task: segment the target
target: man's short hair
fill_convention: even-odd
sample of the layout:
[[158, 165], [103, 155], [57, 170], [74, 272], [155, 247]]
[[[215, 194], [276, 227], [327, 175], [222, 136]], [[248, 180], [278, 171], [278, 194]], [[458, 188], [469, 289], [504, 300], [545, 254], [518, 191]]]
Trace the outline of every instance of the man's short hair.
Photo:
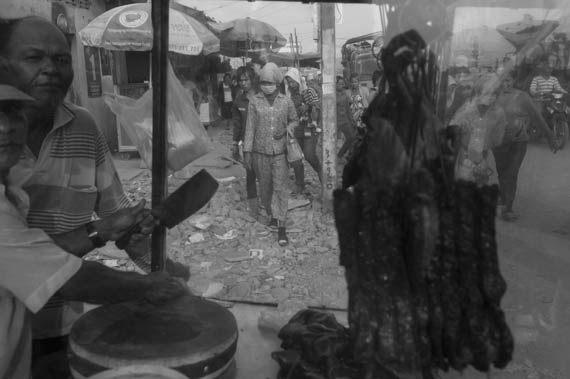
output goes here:
[[[23, 17], [12, 19], [0, 19], [0, 55], [6, 55], [8, 46], [13, 33], [16, 28], [21, 22], [31, 19], [35, 19], [42, 20], [46, 22], [51, 23], [51, 21], [43, 17], [35, 15], [31, 15]], [[66, 37], [66, 41], [70, 42]], [[61, 29], [55, 27], [59, 30]]]
[[350, 79], [351, 80], [355, 78], [359, 79], [358, 78], [361, 76], [358, 73], [354, 72], [352, 74], [351, 72]]
[[255, 73], [253, 69], [249, 66], [242, 66], [237, 69], [236, 77], [237, 75], [237, 80], [239, 81], [244, 74], [248, 76], [249, 80], [252, 81], [255, 79]]

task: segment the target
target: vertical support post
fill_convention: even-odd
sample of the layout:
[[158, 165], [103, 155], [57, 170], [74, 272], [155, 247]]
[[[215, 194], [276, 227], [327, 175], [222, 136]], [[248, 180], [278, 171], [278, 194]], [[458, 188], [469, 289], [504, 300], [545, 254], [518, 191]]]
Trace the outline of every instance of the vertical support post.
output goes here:
[[[166, 162], [167, 142], [167, 66], [169, 14], [169, 1], [152, 0], [152, 15], [153, 37], [152, 62], [153, 119], [152, 146], [152, 207], [162, 202], [167, 192], [167, 166]], [[151, 248], [151, 271], [159, 271], [164, 270], [165, 264], [166, 232], [165, 227], [161, 226], [155, 229], [152, 235]]]
[[321, 57], [322, 89], [321, 121], [322, 135], [322, 189], [323, 209], [327, 211], [332, 211], [333, 191], [337, 185], [336, 163], [337, 165], [337, 151], [336, 147], [337, 139], [336, 110], [335, 69], [335, 3], [319, 3], [319, 7], [320, 31], [319, 36]]

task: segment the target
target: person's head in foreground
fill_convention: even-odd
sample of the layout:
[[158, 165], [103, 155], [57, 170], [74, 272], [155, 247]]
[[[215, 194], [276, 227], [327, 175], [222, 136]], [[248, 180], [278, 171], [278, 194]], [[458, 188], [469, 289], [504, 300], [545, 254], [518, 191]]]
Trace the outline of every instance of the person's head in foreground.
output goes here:
[[10, 83], [22, 91], [28, 94], [37, 100], [35, 104], [40, 111], [54, 111], [63, 101], [73, 79], [73, 73], [70, 48], [65, 36], [56, 26], [46, 19], [36, 16], [30, 16], [23, 18], [2, 23], [0, 29], [3, 40], [0, 44], [0, 56], [6, 61], [13, 73]]
[[23, 110], [24, 106], [33, 102], [33, 98], [20, 91], [14, 87], [0, 83], [0, 182], [4, 182], [10, 168], [15, 165], [18, 161], [26, 143], [27, 123]]

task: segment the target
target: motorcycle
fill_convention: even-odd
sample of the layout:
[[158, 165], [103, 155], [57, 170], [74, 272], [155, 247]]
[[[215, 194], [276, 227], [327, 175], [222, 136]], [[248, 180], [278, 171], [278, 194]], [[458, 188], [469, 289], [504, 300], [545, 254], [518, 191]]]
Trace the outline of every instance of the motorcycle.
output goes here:
[[[569, 135], [569, 127], [568, 123], [570, 119], [570, 108], [565, 100], [565, 95], [561, 93], [553, 93], [553, 94], [545, 96], [538, 100], [543, 103], [543, 115], [554, 135], [556, 149], [559, 150], [563, 148], [568, 141]], [[539, 140], [542, 135], [540, 131], [536, 126], [532, 126], [529, 131], [531, 140]]]

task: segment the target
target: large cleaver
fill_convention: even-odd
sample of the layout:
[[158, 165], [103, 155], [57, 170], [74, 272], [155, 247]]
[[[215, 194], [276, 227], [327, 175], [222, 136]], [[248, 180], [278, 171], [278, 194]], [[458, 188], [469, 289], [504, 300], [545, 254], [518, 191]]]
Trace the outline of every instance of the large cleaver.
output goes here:
[[[186, 219], [207, 204], [216, 192], [219, 185], [218, 181], [209, 174], [206, 170], [202, 169], [178, 188], [171, 194], [160, 204], [153, 209], [153, 213], [154, 217], [160, 220], [160, 224], [170, 229]], [[130, 230], [116, 241], [116, 246], [120, 249], [124, 249], [127, 245], [132, 235], [140, 231], [138, 224], [133, 226]]]

